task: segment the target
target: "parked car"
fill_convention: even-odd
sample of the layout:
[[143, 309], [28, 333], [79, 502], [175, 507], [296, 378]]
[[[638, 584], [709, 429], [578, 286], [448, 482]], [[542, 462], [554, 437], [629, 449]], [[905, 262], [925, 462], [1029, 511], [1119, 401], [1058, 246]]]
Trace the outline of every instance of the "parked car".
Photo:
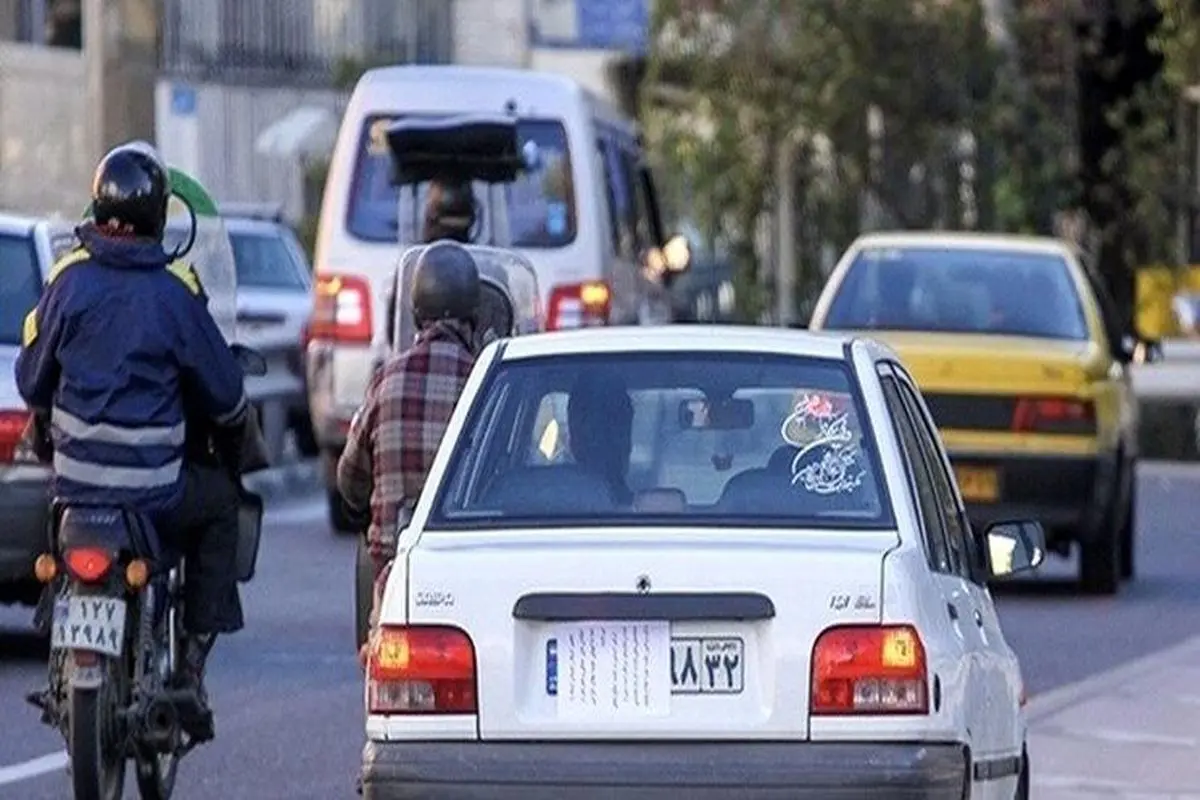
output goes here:
[[1004, 522], [974, 534], [932, 418], [911, 376], [890, 348], [864, 339], [767, 328], [703, 325], [607, 328], [519, 336], [487, 347], [475, 365], [409, 523], [401, 532], [367, 655], [364, 793], [368, 798], [461, 797], [495, 785], [532, 797], [827, 797], [1029, 798], [1029, 767], [1020, 665], [1003, 634], [986, 581], [1037, 567], [1044, 542], [1037, 522]]
[[1044, 238], [993, 235], [911, 232], [869, 234], [854, 242], [833, 270], [810, 319], [812, 329], [860, 332], [892, 344], [914, 372], [945, 438], [973, 520], [980, 524], [1016, 516], [1037, 518], [1046, 525], [1050, 548], [1065, 556], [1077, 542], [1080, 552], [1080, 579], [1086, 591], [1112, 595], [1134, 573], [1138, 408], [1128, 368], [1145, 348], [1125, 332], [1103, 283], [1065, 242]]
[[[243, 343], [262, 352], [277, 351], [280, 341], [289, 343], [289, 368], [294, 377], [304, 382], [303, 352], [305, 333], [311, 311], [312, 272], [306, 256], [295, 234], [276, 207], [256, 204], [223, 204], [219, 210], [230, 237], [238, 274], [238, 315], [239, 337]], [[288, 427], [294, 432], [300, 452], [308, 457], [318, 454], [308, 407], [306, 387], [288, 409]], [[173, 223], [168, 232], [168, 250], [188, 232]]]
[[14, 461], [16, 445], [28, 420], [28, 411], [17, 390], [14, 373], [15, 362], [21, 345], [25, 317], [36, 307], [45, 280], [50, 274], [56, 251], [64, 248], [60, 227], [47, 221], [0, 213], [0, 268], [4, 277], [0, 284], [0, 514], [5, 519], [0, 534], [0, 604], [36, 605], [42, 586], [34, 578], [33, 565], [38, 555], [45, 550], [47, 539], [49, 469], [44, 465]]

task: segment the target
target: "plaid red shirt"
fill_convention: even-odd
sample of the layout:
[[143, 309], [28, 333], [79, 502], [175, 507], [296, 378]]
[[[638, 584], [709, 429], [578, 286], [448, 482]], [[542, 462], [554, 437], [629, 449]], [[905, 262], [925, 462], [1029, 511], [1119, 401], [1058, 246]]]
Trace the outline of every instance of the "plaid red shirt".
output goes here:
[[361, 509], [370, 504], [371, 522], [368, 532], [369, 549], [378, 569], [394, 556], [399, 511], [417, 500], [474, 361], [467, 334], [454, 322], [442, 321], [419, 334], [414, 347], [389, 359], [371, 380], [363, 405], [352, 420], [346, 445], [337, 467], [337, 485], [349, 505]]

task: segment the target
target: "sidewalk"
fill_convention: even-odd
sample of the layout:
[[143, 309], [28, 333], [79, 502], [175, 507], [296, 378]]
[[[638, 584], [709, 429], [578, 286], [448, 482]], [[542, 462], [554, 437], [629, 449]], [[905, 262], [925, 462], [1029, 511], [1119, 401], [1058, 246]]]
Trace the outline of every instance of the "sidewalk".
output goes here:
[[1031, 798], [1045, 800], [1200, 800], [1200, 636], [1179, 645], [1086, 680], [1033, 698], [1027, 708], [1030, 727], [1028, 743], [1032, 769]]

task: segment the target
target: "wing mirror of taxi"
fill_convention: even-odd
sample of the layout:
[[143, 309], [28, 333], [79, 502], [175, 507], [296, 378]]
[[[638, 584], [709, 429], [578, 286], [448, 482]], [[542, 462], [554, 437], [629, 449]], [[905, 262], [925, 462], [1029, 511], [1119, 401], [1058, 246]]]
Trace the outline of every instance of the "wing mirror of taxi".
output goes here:
[[991, 578], [1001, 579], [1035, 570], [1044, 562], [1046, 552], [1045, 531], [1039, 522], [1029, 520], [997, 521], [986, 528], [984, 539], [987, 547]]
[[240, 367], [245, 375], [258, 377], [268, 374], [267, 362], [264, 356], [252, 348], [239, 344], [233, 344], [231, 349]]

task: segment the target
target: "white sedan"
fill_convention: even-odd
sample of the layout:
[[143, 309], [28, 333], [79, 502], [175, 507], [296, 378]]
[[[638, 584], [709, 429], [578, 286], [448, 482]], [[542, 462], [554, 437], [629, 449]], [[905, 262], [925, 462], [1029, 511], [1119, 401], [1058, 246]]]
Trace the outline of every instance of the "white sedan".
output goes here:
[[1017, 658], [1004, 639], [986, 581], [1037, 567], [1043, 556], [1043, 532], [1035, 522], [998, 523], [982, 535], [971, 530], [942, 445], [920, 392], [892, 350], [865, 339], [767, 328], [678, 326], [598, 329], [522, 337], [493, 344], [479, 357], [398, 550], [368, 652], [363, 788], [366, 798], [891, 798], [1023, 798], [1029, 795], [1022, 680]]

